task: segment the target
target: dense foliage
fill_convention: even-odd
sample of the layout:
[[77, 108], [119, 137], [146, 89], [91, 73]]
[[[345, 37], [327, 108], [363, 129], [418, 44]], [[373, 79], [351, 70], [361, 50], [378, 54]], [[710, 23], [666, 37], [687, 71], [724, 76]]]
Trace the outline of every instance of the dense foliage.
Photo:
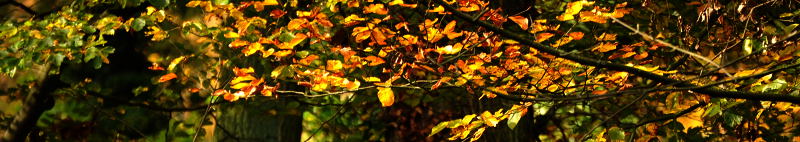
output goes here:
[[800, 129], [796, 128], [800, 115], [800, 86], [797, 74], [800, 58], [797, 27], [800, 23], [800, 0], [751, 1], [747, 0], [648, 1], [432, 0], [275, 0], [251, 1], [228, 0], [196, 1], [154, 0], [96, 0], [16, 2], [0, 2], [9, 11], [0, 27], [0, 72], [2, 76], [2, 114], [0, 126], [4, 141], [66, 140], [215, 141], [438, 141], [443, 140], [526, 141], [733, 141], [783, 141], [800, 140]]

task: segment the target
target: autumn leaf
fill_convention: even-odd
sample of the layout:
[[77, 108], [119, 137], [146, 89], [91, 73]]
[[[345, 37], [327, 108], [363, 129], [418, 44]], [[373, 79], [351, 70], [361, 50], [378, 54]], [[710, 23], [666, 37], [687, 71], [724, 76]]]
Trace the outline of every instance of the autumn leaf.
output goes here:
[[536, 42], [542, 42], [554, 36], [554, 34], [545, 32], [543, 33], [536, 34]]
[[388, 107], [394, 104], [394, 96], [393, 92], [390, 87], [378, 87], [378, 93], [377, 93], [379, 100], [381, 103], [383, 107]]
[[167, 70], [172, 71], [174, 70], [176, 66], [185, 60], [186, 58], [185, 56], [181, 56], [179, 57], [178, 57], [172, 60], [168, 66]]
[[158, 82], [161, 83], [177, 78], [177, 75], [174, 73], [171, 73], [164, 75], [160, 77]]
[[278, 46], [279, 49], [292, 49], [301, 42], [307, 38], [308, 37], [304, 34], [302, 33], [296, 33], [298, 34], [294, 35], [294, 38], [288, 42], [282, 43], [279, 45]]
[[228, 46], [232, 48], [236, 48], [244, 46], [249, 45], [249, 42], [247, 41], [237, 39], [237, 40], [234, 41], [229, 44]]
[[488, 111], [484, 111], [480, 116], [480, 119], [484, 121], [484, 123], [491, 127], [495, 127], [499, 121], [492, 113]]
[[341, 61], [337, 60], [327, 60], [326, 65], [326, 70], [331, 71], [340, 71], [343, 67], [343, 65]]
[[416, 8], [417, 6], [417, 4], [405, 4], [403, 0], [394, 0], [388, 3], [391, 6], [398, 5], [404, 7], [412, 8]]
[[616, 49], [617, 43], [604, 42], [597, 45], [592, 48], [592, 51], [597, 51], [602, 53], [610, 51]]
[[369, 13], [373, 13], [377, 14], [384, 15], [388, 14], [388, 10], [385, 8], [383, 4], [372, 4], [366, 7], [365, 6], [363, 13], [367, 14]]
[[241, 36], [235, 32], [228, 32], [223, 35], [225, 38], [238, 38]]
[[556, 19], [557, 19], [561, 21], [573, 20], [574, 19], [574, 15], [579, 13], [583, 8], [583, 6], [590, 6], [594, 4], [594, 2], [590, 2], [583, 0], [579, 1], [575, 1], [567, 4], [567, 5], [563, 14], [556, 17]]
[[381, 80], [379, 78], [375, 77], [366, 77], [363, 79], [367, 82], [380, 82]]
[[437, 52], [441, 54], [456, 54], [460, 52], [463, 47], [464, 46], [459, 43], [458, 42], [455, 46], [451, 45], [448, 45], [444, 47], [440, 47], [436, 49], [436, 53]]
[[676, 120], [683, 125], [683, 132], [687, 132], [689, 128], [701, 127], [704, 125], [703, 122], [703, 117], [702, 119], [703, 112], [699, 110], [695, 110], [681, 117], [678, 117]]
[[266, 6], [271, 5], [279, 5], [278, 1], [276, 0], [264, 0], [262, 3], [262, 5], [268, 5]]
[[510, 16], [509, 19], [517, 24], [524, 30], [527, 30], [529, 27], [529, 22], [528, 18], [521, 16]]
[[569, 36], [575, 40], [581, 40], [583, 38], [584, 34], [585, 33], [579, 32], [572, 32], [567, 35]]
[[242, 54], [243, 52], [245, 56], [249, 56], [253, 54], [257, 51], [259, 51], [263, 50], [263, 45], [262, 45], [259, 43], [251, 43], [250, 45], [242, 50]]
[[375, 66], [385, 63], [385, 61], [379, 57], [373, 56], [369, 56], [364, 58], [363, 59], [368, 61], [369, 62], [368, 66]]
[[292, 20], [291, 20], [286, 27], [290, 30], [298, 30], [302, 28], [305, 23], [309, 23], [307, 22], [309, 21], [304, 18], [297, 18]]

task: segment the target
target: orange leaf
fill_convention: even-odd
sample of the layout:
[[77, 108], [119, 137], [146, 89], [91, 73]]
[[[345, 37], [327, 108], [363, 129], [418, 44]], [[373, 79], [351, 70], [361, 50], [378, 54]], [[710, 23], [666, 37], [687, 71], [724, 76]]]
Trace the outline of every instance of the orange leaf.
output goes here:
[[511, 20], [519, 25], [523, 30], [527, 30], [529, 27], [529, 22], [528, 18], [521, 16], [510, 16], [512, 17], [507, 17]]
[[369, 66], [375, 66], [385, 63], [385, 61], [379, 57], [373, 56], [369, 56], [364, 58], [364, 59], [370, 62], [368, 65]]
[[286, 43], [281, 43], [278, 48], [281, 49], [292, 49], [298, 44], [307, 38], [307, 36], [305, 34], [301, 33], [297, 33], [294, 38], [290, 41]]
[[164, 75], [160, 77], [158, 82], [162, 83], [163, 82], [164, 82], [177, 78], [177, 75], [174, 73], [171, 73]]
[[597, 45], [591, 50], [593, 51], [606, 52], [616, 49], [617, 43], [601, 43]]
[[249, 43], [248, 41], [240, 40], [238, 40], [238, 39], [234, 41], [229, 44], [229, 47], [234, 48], [236, 48], [248, 45]]
[[299, 19], [294, 19], [289, 22], [287, 26], [288, 29], [291, 30], [298, 30], [302, 28], [304, 26], [302, 25], [309, 22], [306, 19], [302, 18], [297, 18]]
[[383, 107], [388, 107], [394, 104], [394, 96], [393, 92], [390, 87], [378, 87], [378, 93], [377, 93], [379, 100], [381, 103]]
[[585, 33], [579, 32], [572, 32], [567, 35], [571, 37], [575, 40], [579, 40], [583, 38], [584, 34]]
[[541, 42], [546, 40], [549, 39], [549, 38], [554, 36], [554, 34], [545, 32], [546, 33], [540, 33], [536, 35], [536, 42]]
[[639, 60], [641, 60], [647, 57], [648, 57], [648, 53], [647, 52], [644, 52], [640, 53], [634, 56], [634, 59]]
[[367, 14], [369, 13], [373, 13], [377, 14], [384, 15], [388, 14], [388, 10], [385, 8], [383, 4], [372, 4], [366, 7], [365, 6], [363, 13]]
[[436, 90], [442, 83], [447, 82], [453, 78], [450, 77], [442, 77], [441, 79], [437, 81], [434, 85], [431, 86], [431, 90]]

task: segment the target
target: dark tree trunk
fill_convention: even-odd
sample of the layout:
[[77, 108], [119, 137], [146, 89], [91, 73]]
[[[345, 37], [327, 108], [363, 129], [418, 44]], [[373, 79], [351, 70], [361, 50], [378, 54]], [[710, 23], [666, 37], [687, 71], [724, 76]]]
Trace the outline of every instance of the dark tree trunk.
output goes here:
[[257, 98], [254, 100], [240, 101], [240, 102], [223, 105], [217, 113], [217, 129], [214, 134], [216, 141], [233, 141], [274, 142], [296, 142], [301, 141], [302, 125], [302, 107], [292, 107], [287, 101], [277, 100], [265, 100], [262, 98]]

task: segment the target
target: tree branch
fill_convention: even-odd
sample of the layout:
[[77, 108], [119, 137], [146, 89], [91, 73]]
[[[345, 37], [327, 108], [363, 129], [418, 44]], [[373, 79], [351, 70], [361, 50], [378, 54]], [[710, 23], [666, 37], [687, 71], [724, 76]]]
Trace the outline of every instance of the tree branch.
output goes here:
[[[491, 31], [499, 33], [503, 36], [519, 42], [520, 43], [526, 45], [543, 52], [562, 58], [586, 65], [593, 66], [600, 68], [605, 68], [610, 70], [623, 71], [654, 81], [667, 84], [673, 84], [678, 87], [696, 87], [696, 85], [649, 72], [620, 64], [615, 63], [605, 60], [600, 60], [566, 52], [531, 40], [515, 33], [502, 29], [484, 21], [476, 20], [472, 19], [473, 16], [468, 15], [462, 12], [458, 11], [452, 6], [441, 0], [432, 0], [439, 4], [454, 15], [473, 24], [483, 27]], [[708, 95], [712, 97], [729, 98], [744, 99], [758, 101], [769, 101], [788, 102], [800, 104], [800, 97], [783, 94], [765, 93], [757, 93], [722, 90], [713, 86], [708, 88], [704, 88], [692, 89], [692, 91]], [[526, 48], [522, 48], [521, 52], [525, 53], [528, 52]]]
[[38, 13], [29, 7], [23, 4], [18, 2], [15, 0], [7, 0], [9, 1], [1, 2], [0, 1], [0, 6], [9, 4], [14, 6], [18, 7], [27, 13], [28, 13], [32, 15], [39, 15]]
[[680, 117], [693, 111], [702, 106], [706, 105], [708, 103], [702, 102], [699, 103], [694, 105], [690, 107], [685, 110], [678, 112], [679, 113], [668, 114], [662, 117], [657, 118], [645, 121], [635, 125], [634, 126], [625, 128], [626, 129], [635, 128], [651, 123], [663, 121], [678, 118], [676, 117]]

